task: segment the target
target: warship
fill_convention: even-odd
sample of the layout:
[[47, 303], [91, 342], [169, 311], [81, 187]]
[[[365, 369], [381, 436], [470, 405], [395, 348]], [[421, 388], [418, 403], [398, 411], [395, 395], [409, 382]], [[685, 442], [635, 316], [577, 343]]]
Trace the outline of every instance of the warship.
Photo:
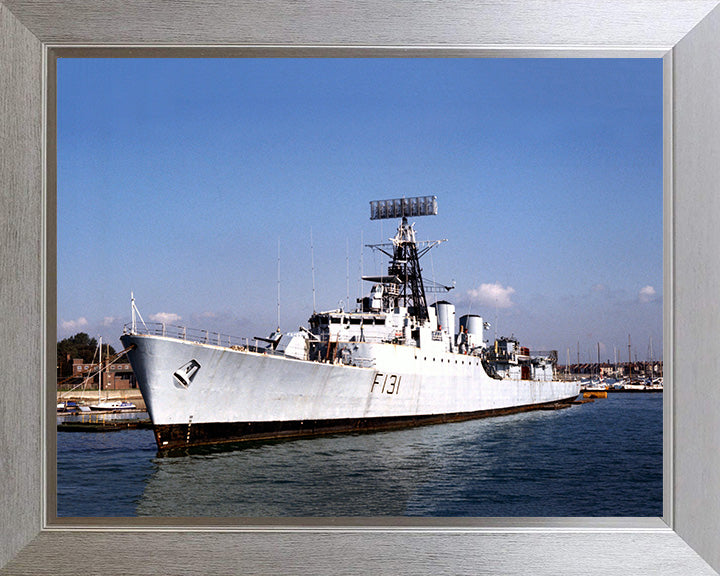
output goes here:
[[452, 422], [538, 409], [572, 401], [579, 395], [579, 383], [556, 379], [557, 352], [533, 352], [513, 338], [485, 339], [489, 325], [480, 315], [466, 314], [457, 319], [454, 305], [442, 299], [429, 305], [427, 294], [453, 288], [423, 281], [420, 260], [429, 250], [444, 240], [417, 242], [415, 228], [407, 219], [437, 214], [437, 196], [370, 201], [371, 219], [400, 219], [395, 236], [388, 243], [368, 245], [390, 258], [386, 275], [361, 277], [372, 285], [368, 295], [358, 299], [356, 308], [313, 312], [307, 326], [291, 332], [274, 331], [266, 338], [245, 340], [163, 324], [145, 324], [132, 298], [132, 322], [124, 327], [121, 336], [150, 417], [159, 451], [202, 445], [259, 440], [374, 431]]

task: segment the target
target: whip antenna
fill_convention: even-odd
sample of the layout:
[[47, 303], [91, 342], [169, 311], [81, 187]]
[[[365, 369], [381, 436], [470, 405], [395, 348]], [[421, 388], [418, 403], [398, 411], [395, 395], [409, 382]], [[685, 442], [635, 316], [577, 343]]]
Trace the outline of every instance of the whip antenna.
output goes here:
[[312, 285], [313, 307], [313, 313], [315, 313], [316, 309], [315, 281], [314, 256], [313, 238], [312, 231], [312, 227], [310, 230], [310, 237], [311, 259], [311, 263]]

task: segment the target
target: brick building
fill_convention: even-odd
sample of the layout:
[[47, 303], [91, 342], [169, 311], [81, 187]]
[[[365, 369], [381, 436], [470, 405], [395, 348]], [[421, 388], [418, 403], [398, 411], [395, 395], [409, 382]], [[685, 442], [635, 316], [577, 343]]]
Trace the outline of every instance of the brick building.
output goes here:
[[[102, 390], [114, 390], [133, 389], [137, 388], [137, 382], [135, 378], [130, 364], [127, 362], [118, 362], [107, 367], [103, 374]], [[81, 359], [73, 359], [72, 371], [74, 376], [81, 377], [97, 368], [97, 364], [86, 363]], [[96, 375], [93, 379], [94, 384], [98, 385], [98, 376]]]

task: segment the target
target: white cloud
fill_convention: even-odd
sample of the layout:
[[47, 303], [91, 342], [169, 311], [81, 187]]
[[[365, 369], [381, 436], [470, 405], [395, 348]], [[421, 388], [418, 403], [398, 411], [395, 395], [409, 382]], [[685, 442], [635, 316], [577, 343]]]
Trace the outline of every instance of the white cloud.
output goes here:
[[102, 324], [102, 325], [106, 327], [110, 326], [118, 320], [118, 318], [112, 317], [104, 317]]
[[88, 322], [85, 317], [81, 317], [76, 320], [61, 321], [60, 326], [64, 331], [73, 331], [88, 325]]
[[161, 312], [154, 314], [150, 315], [149, 318], [151, 321], [163, 323], [167, 324], [171, 324], [180, 320], [181, 320], [181, 316], [174, 313]]
[[479, 285], [479, 288], [468, 290], [468, 295], [471, 301], [490, 306], [496, 306], [499, 308], [508, 308], [514, 306], [510, 296], [515, 293], [515, 289], [509, 286], [504, 287], [499, 283], [491, 284], [487, 283]]
[[656, 290], [652, 286], [648, 285], [640, 289], [638, 296], [641, 302], [646, 303], [654, 300], [656, 295]]

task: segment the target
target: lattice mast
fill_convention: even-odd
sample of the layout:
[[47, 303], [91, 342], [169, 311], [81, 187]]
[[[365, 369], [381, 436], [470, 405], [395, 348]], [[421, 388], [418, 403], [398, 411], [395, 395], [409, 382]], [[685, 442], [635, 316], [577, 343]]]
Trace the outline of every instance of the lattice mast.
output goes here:
[[[370, 245], [371, 248], [379, 250], [391, 258], [387, 277], [375, 278], [367, 277], [368, 280], [381, 280], [385, 288], [389, 306], [403, 305], [408, 308], [408, 313], [421, 321], [429, 319], [420, 258], [434, 246], [443, 241], [423, 242], [424, 246], [419, 250], [413, 225], [408, 223], [407, 217], [437, 215], [437, 200], [435, 196], [420, 197], [375, 201], [370, 202], [371, 210], [371, 220], [395, 218], [401, 218], [395, 237], [390, 239], [392, 244], [382, 244]], [[392, 246], [392, 253], [383, 248]]]

